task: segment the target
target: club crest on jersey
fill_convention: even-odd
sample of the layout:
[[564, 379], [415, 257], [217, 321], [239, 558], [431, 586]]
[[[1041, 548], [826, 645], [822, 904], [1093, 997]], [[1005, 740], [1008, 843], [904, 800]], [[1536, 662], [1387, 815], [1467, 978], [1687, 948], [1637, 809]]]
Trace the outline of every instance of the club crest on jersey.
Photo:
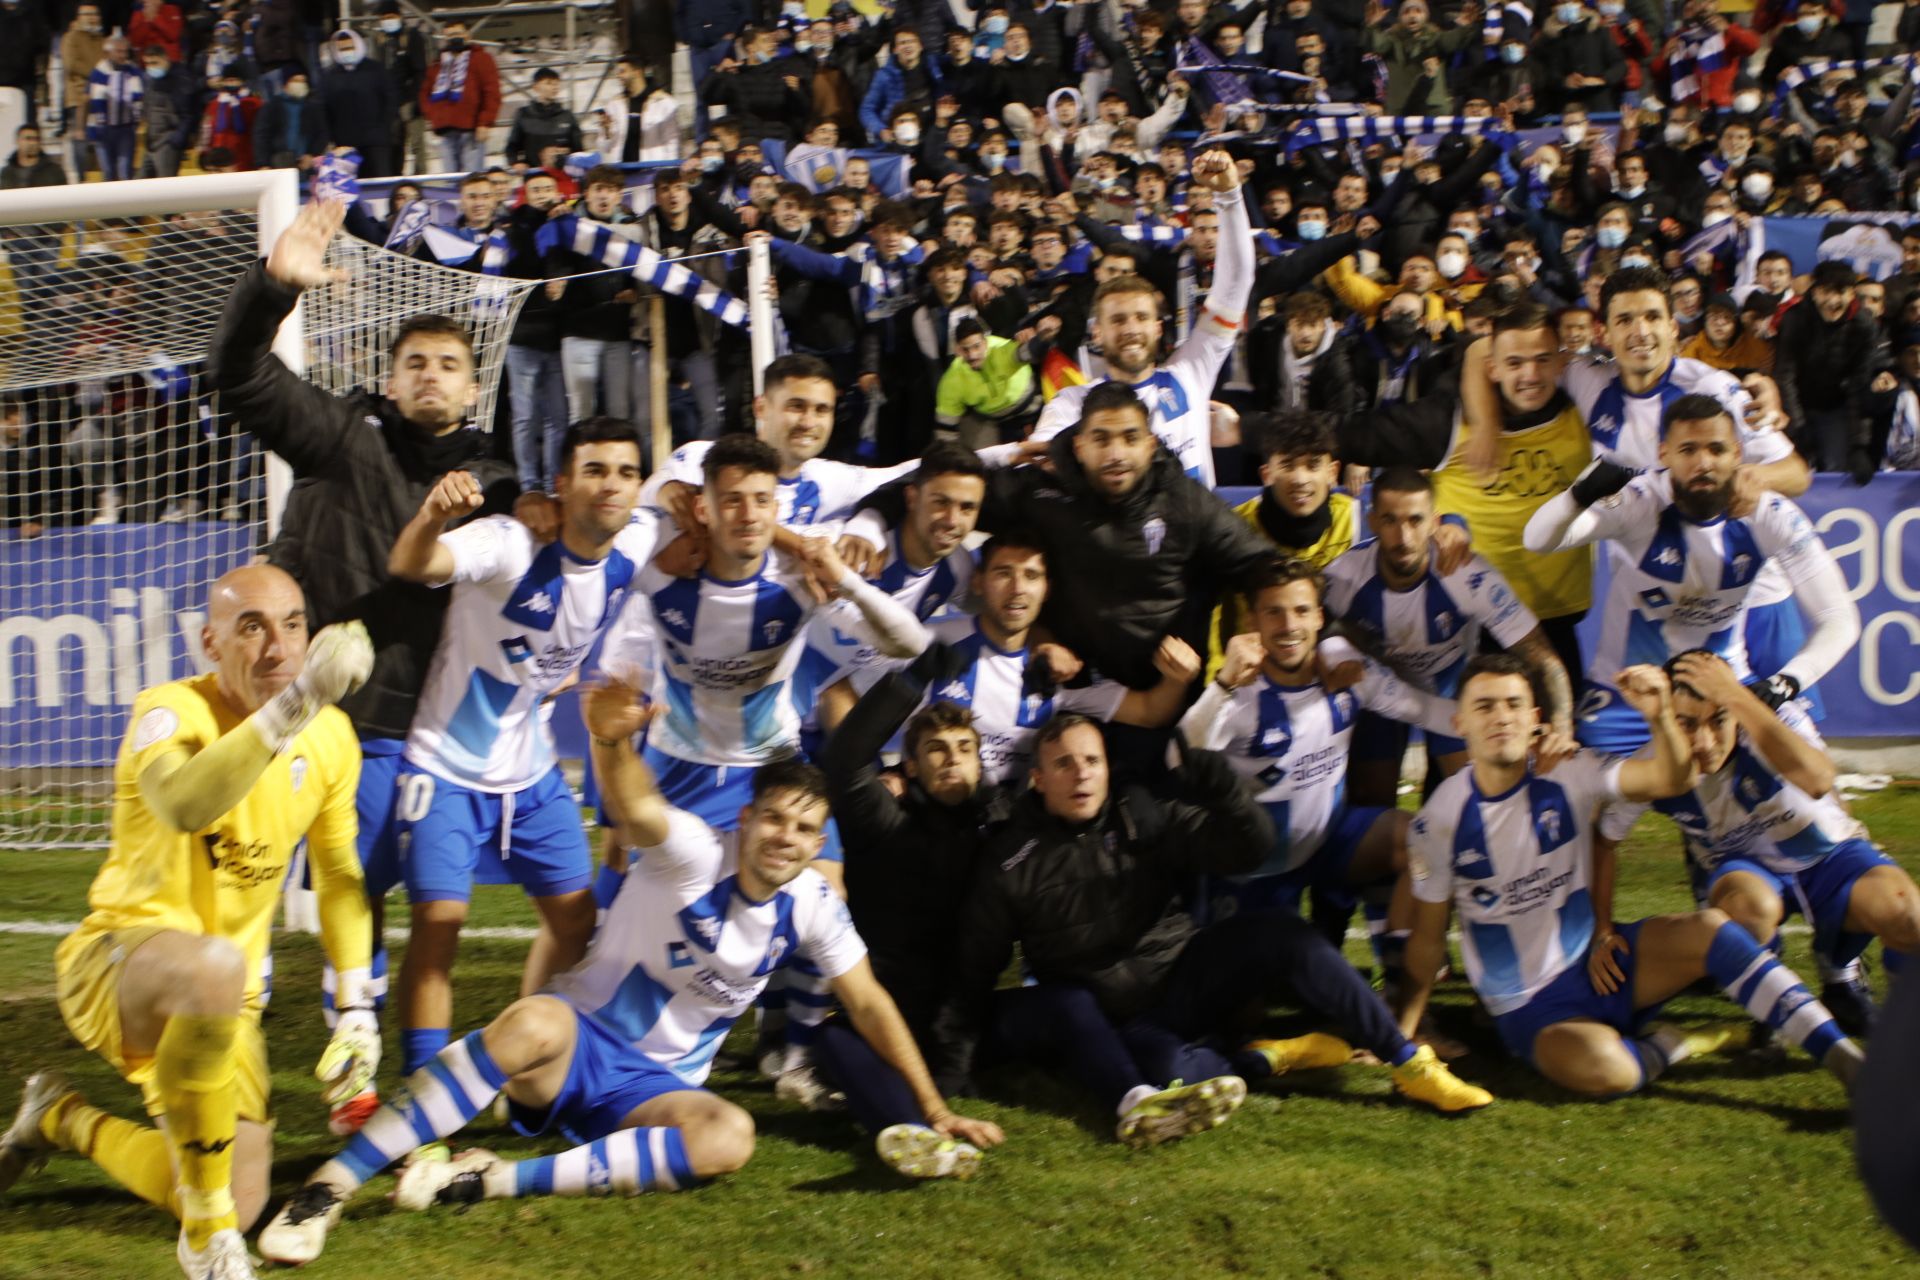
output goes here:
[[1470, 896], [1482, 909], [1490, 911], [1500, 903], [1500, 894], [1484, 885], [1477, 885], [1470, 892]]
[[762, 631], [766, 647], [771, 647], [777, 644], [786, 625], [784, 620], [777, 619], [770, 619], [762, 625]]
[[500, 641], [500, 648], [510, 664], [518, 665], [529, 660], [532, 655], [532, 648], [524, 636], [517, 636]]
[[1444, 611], [1434, 615], [1433, 625], [1439, 639], [1448, 639], [1452, 634], [1456, 625], [1456, 619], [1452, 613]]
[[301, 789], [308, 771], [308, 760], [303, 756], [297, 756], [290, 762], [289, 771], [290, 789], [296, 795]]
[[1546, 848], [1558, 845], [1561, 840], [1561, 817], [1558, 810], [1548, 809], [1537, 815], [1537, 824], [1541, 847]]
[[1663, 589], [1657, 587], [1640, 592], [1641, 599], [1648, 607], [1654, 609], [1664, 609], [1672, 605], [1672, 597]]
[[1149, 555], [1158, 555], [1164, 542], [1166, 531], [1166, 524], [1162, 518], [1155, 516], [1144, 523], [1142, 533]]

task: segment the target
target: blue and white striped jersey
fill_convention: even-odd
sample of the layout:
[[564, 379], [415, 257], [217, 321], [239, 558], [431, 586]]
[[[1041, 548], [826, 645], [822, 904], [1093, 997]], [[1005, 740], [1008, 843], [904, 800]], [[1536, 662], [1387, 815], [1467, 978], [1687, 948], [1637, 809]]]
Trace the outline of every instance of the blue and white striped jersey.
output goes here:
[[[993, 646], [972, 616], [958, 616], [930, 625], [935, 641], [953, 646], [969, 659], [969, 667], [957, 677], [928, 690], [922, 706], [938, 701], [969, 707], [979, 736], [983, 782], [1024, 781], [1032, 765], [1032, 739], [1055, 712], [1074, 711], [1105, 721], [1117, 713], [1129, 690], [1118, 682], [1100, 679], [1085, 687], [1059, 689], [1051, 698], [1024, 689], [1029, 649], [1005, 650]], [[878, 681], [885, 671], [870, 666], [855, 673], [854, 685], [861, 693]]]
[[1619, 798], [1621, 759], [1581, 750], [1543, 777], [1528, 773], [1508, 792], [1490, 797], [1479, 792], [1471, 765], [1443, 781], [1413, 820], [1409, 832], [1409, 867], [1414, 895], [1429, 904], [1452, 902], [1460, 919], [1462, 947], [1471, 984], [1490, 1012], [1498, 1016], [1519, 1008], [1569, 968], [1582, 961], [1593, 935], [1595, 920], [1588, 880], [1592, 821], [1597, 805]]
[[[807, 630], [807, 651], [794, 689], [802, 717], [809, 721], [820, 691], [859, 671], [872, 669], [874, 678], [906, 665], [911, 659], [888, 657], [873, 644], [857, 606], [850, 601], [840, 601], [817, 615]], [[974, 566], [973, 555], [962, 547], [925, 569], [915, 570], [902, 554], [897, 527], [887, 534], [885, 563], [867, 580], [923, 621], [968, 598]]]
[[544, 776], [556, 763], [550, 734], [539, 711], [544, 699], [581, 666], [595, 642], [621, 612], [634, 577], [655, 552], [656, 524], [650, 514], [621, 531], [607, 557], [590, 562], [571, 555], [558, 540], [541, 546], [521, 522], [502, 516], [479, 519], [439, 537], [454, 558], [451, 601], [405, 747], [407, 760], [456, 785], [491, 792], [517, 791]]
[[[1776, 772], [1742, 733], [1729, 760], [1717, 773], [1701, 778], [1694, 791], [1652, 805], [1673, 819], [1680, 828], [1696, 860], [1707, 869], [1732, 858], [1752, 860], [1775, 872], [1794, 873], [1816, 865], [1846, 841], [1867, 838], [1866, 831], [1833, 793], [1813, 798]], [[1777, 713], [1788, 727], [1816, 745], [1825, 746], [1801, 703], [1785, 702]]]
[[855, 968], [867, 953], [845, 905], [822, 876], [809, 867], [763, 902], [752, 901], [741, 889], [737, 877], [739, 832], [719, 833], [689, 813], [673, 808], [663, 844], [640, 851], [581, 963], [552, 981], [549, 991], [603, 1022], [690, 1085], [702, 1084], [729, 1029], [757, 998], [773, 972], [802, 958], [830, 981]]
[[1511, 648], [1535, 629], [1539, 622], [1514, 594], [1502, 575], [1476, 554], [1453, 573], [1442, 577], [1433, 566], [1417, 584], [1403, 591], [1391, 589], [1379, 574], [1378, 543], [1370, 539], [1337, 557], [1326, 569], [1326, 610], [1376, 639], [1393, 669], [1427, 691], [1451, 697], [1456, 693], [1460, 674], [1469, 658], [1478, 652], [1481, 629], [1484, 625], [1503, 648]]
[[[1592, 356], [1569, 361], [1561, 382], [1586, 419], [1598, 456], [1619, 465], [1645, 471], [1660, 470], [1659, 449], [1662, 418], [1668, 406], [1688, 394], [1710, 395], [1727, 408], [1736, 426], [1744, 464], [1765, 465], [1791, 456], [1794, 449], [1783, 431], [1749, 429], [1744, 415], [1752, 397], [1731, 374], [1689, 358], [1676, 358], [1655, 388], [1642, 396], [1629, 395], [1620, 383], [1614, 362]], [[1752, 602], [1757, 605], [1774, 603], [1790, 597], [1791, 587], [1777, 570], [1764, 572]]]
[[[1139, 382], [1129, 384], [1149, 408], [1151, 430], [1176, 457], [1186, 474], [1211, 488], [1216, 484], [1212, 455], [1211, 398], [1220, 370], [1234, 347], [1238, 331], [1222, 325], [1207, 312], [1189, 335], [1165, 361]], [[1080, 418], [1082, 401], [1095, 382], [1060, 389], [1043, 409], [1030, 438], [1043, 442], [1074, 426]]]
[[[1230, 693], [1212, 681], [1179, 725], [1192, 745], [1225, 753], [1234, 770], [1251, 785], [1274, 819], [1279, 846], [1251, 876], [1274, 875], [1299, 868], [1316, 854], [1345, 813], [1345, 783], [1354, 725], [1362, 709], [1437, 732], [1450, 733], [1455, 703], [1411, 687], [1375, 662], [1363, 659], [1366, 675], [1350, 689], [1331, 692], [1318, 682], [1303, 686], [1279, 686], [1262, 673], [1253, 682]], [[1343, 661], [1351, 651], [1327, 653], [1330, 660]]]
[[1774, 493], [1765, 494], [1752, 516], [1695, 522], [1675, 508], [1667, 472], [1638, 476], [1618, 493], [1588, 509], [1581, 523], [1590, 534], [1580, 541], [1609, 540], [1617, 552], [1599, 639], [1588, 672], [1594, 683], [1611, 688], [1617, 671], [1641, 663], [1660, 665], [1684, 650], [1704, 647], [1725, 659], [1742, 681], [1751, 678], [1743, 632], [1755, 580], [1766, 562], [1777, 561], [1795, 586], [1819, 578], [1826, 584], [1841, 583], [1840, 572], [1798, 506]]
[[800, 720], [789, 685], [804, 649], [803, 635], [817, 608], [799, 562], [770, 549], [758, 573], [739, 581], [724, 581], [704, 572], [691, 578], [672, 577], [648, 563], [637, 573], [633, 597], [610, 637], [601, 661], [604, 669], [647, 685], [666, 710], [648, 729], [648, 744], [669, 756], [701, 764], [757, 766], [798, 748]]
[[[797, 477], [779, 476], [776, 490], [778, 523], [797, 532], [826, 534], [817, 526], [838, 524], [852, 515], [861, 500], [877, 488], [912, 473], [919, 466], [918, 459], [887, 468], [869, 468], [815, 457], [801, 464]], [[671, 480], [699, 488], [704, 484], [702, 465], [712, 441], [692, 441], [675, 450], [642, 489], [641, 502], [657, 506], [659, 490]]]

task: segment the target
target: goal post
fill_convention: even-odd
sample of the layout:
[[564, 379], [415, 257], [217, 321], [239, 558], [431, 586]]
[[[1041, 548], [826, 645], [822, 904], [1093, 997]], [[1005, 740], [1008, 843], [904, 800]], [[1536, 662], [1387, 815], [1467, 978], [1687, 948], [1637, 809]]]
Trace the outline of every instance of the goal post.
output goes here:
[[[0, 472], [0, 849], [90, 847], [106, 842], [114, 759], [138, 690], [203, 669], [200, 635], [207, 589], [220, 574], [259, 555], [276, 529], [292, 475], [245, 436], [205, 379], [207, 354], [233, 285], [293, 221], [301, 198], [293, 170], [19, 189], [0, 197]], [[383, 386], [392, 332], [409, 316], [430, 310], [460, 317], [473, 335], [481, 397], [472, 421], [490, 427], [512, 324], [534, 282], [493, 278], [417, 260], [341, 235], [327, 253], [347, 279], [308, 291], [273, 338], [272, 349], [288, 367], [331, 392]]]

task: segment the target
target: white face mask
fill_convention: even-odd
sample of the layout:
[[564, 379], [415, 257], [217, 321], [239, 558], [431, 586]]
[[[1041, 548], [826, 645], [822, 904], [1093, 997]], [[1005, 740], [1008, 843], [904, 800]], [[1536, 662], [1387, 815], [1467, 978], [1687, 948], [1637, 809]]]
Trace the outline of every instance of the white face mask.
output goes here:
[[1761, 95], [1756, 91], [1744, 91], [1735, 95], [1732, 100], [1733, 108], [1738, 114], [1749, 115], [1758, 110], [1761, 102]]
[[379, 25], [382, 32], [389, 34], [398, 33], [402, 28], [402, 22], [398, 19], [383, 19]]
[[1549, 160], [1539, 162], [1536, 166], [1536, 172], [1542, 181], [1549, 180], [1557, 168], [1556, 162]]
[[900, 124], [895, 127], [894, 132], [895, 141], [902, 145], [909, 146], [915, 145], [920, 140], [920, 131], [918, 126], [913, 124]]
[[1670, 123], [1664, 127], [1664, 139], [1669, 146], [1680, 146], [1685, 144], [1688, 138], [1689, 128], [1686, 124]]
[[1718, 226], [1732, 218], [1732, 213], [1725, 210], [1708, 211], [1703, 217], [1702, 222], [1703, 229]]
[[1468, 263], [1467, 255], [1458, 251], [1447, 251], [1439, 254], [1436, 260], [1436, 266], [1440, 275], [1449, 280], [1456, 279], [1465, 273]]
[[1583, 141], [1587, 134], [1587, 125], [1583, 123], [1575, 123], [1564, 126], [1563, 133], [1567, 143], [1577, 145]]
[[1741, 180], [1741, 190], [1748, 197], [1757, 201], [1767, 199], [1773, 192], [1773, 183], [1771, 177], [1764, 174], [1751, 174]]

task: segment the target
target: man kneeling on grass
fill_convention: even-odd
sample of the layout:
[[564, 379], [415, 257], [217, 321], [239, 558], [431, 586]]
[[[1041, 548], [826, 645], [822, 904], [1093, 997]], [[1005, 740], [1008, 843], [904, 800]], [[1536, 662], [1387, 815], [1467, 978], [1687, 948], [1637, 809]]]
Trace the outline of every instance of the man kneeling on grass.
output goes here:
[[1582, 749], [1557, 762], [1534, 762], [1534, 741], [1542, 732], [1536, 695], [1520, 660], [1505, 654], [1475, 657], [1463, 674], [1456, 722], [1471, 764], [1442, 783], [1413, 822], [1408, 859], [1418, 909], [1406, 954], [1408, 997], [1400, 1016], [1403, 1030], [1417, 1026], [1445, 952], [1449, 910], [1459, 907], [1469, 980], [1497, 1023], [1504, 1044], [1556, 1084], [1586, 1096], [1607, 1097], [1635, 1091], [1687, 1056], [1719, 1049], [1733, 1038], [1734, 1027], [1722, 1024], [1690, 1031], [1650, 1021], [1665, 1001], [1708, 976], [1756, 1020], [1809, 1052], [1849, 1085], [1862, 1060], [1860, 1052], [1801, 983], [1722, 911], [1710, 909], [1613, 925], [1610, 903], [1588, 889], [1612, 883], [1590, 869], [1592, 818], [1604, 801], [1651, 802], [1682, 795], [1693, 786], [1692, 753], [1675, 719], [1670, 681], [1659, 667], [1635, 666], [1620, 673], [1616, 687], [1652, 728], [1652, 756], [1625, 760]]
[[[450, 1045], [374, 1116], [341, 1154], [320, 1167], [259, 1237], [262, 1255], [279, 1263], [313, 1260], [351, 1193], [395, 1160], [462, 1128], [504, 1092], [515, 1128], [530, 1136], [555, 1131], [578, 1145], [557, 1155], [512, 1162], [473, 1149], [454, 1159], [417, 1157], [402, 1172], [394, 1197], [403, 1210], [511, 1197], [675, 1190], [742, 1168], [754, 1150], [754, 1124], [747, 1112], [701, 1087], [729, 1028], [781, 966], [806, 959], [826, 977], [852, 1025], [911, 1088], [926, 1122], [879, 1135], [880, 1155], [897, 1166], [965, 1174], [978, 1164], [978, 1148], [1002, 1141], [997, 1125], [954, 1115], [944, 1104], [893, 1001], [873, 977], [864, 945], [839, 897], [808, 864], [821, 849], [828, 812], [825, 778], [815, 767], [789, 759], [760, 768], [736, 832], [723, 834], [666, 802], [631, 743], [653, 715], [630, 688], [614, 683], [591, 692], [584, 705], [596, 771], [622, 847], [636, 851], [632, 868], [584, 960], [540, 994], [517, 1001], [486, 1027]], [[942, 1147], [947, 1159], [929, 1160], [928, 1143]]]

